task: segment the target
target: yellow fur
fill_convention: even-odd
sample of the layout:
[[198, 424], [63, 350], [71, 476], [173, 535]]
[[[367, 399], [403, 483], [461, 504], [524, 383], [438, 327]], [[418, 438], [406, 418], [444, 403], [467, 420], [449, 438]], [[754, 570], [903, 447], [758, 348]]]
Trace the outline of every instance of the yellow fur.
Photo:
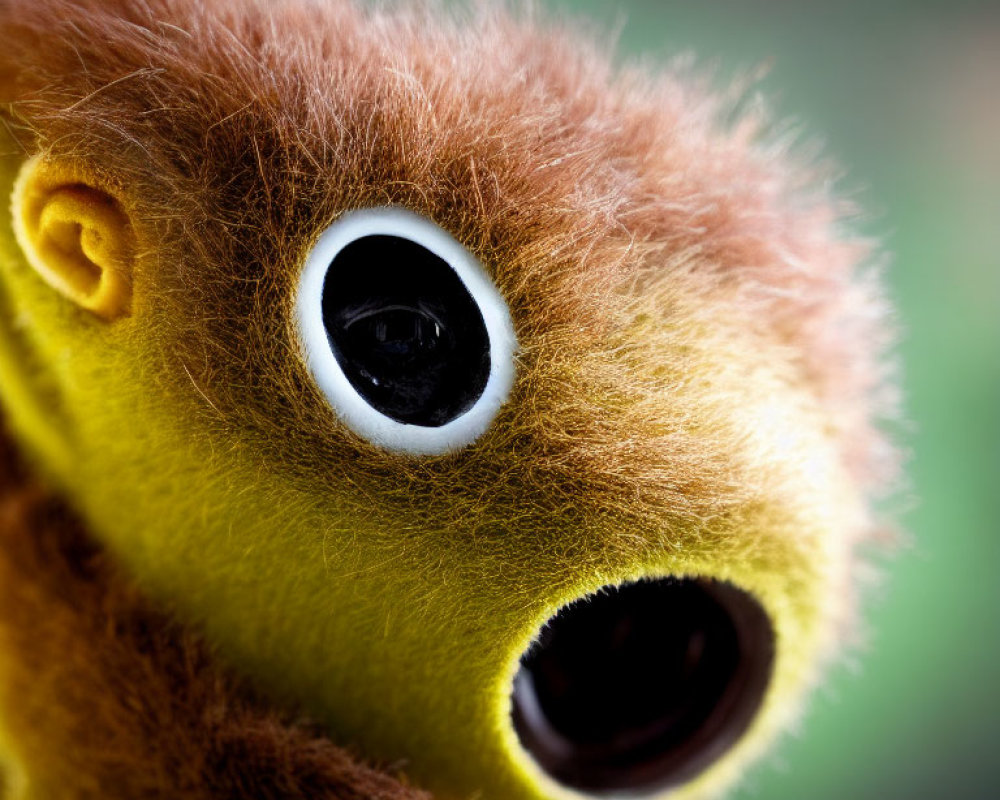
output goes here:
[[89, 177], [76, 174], [64, 164], [53, 166], [35, 157], [24, 166], [12, 197], [13, 232], [18, 243], [32, 267], [54, 288], [78, 305], [109, 321], [128, 314], [130, 305], [132, 260], [134, 256], [133, 236], [127, 219], [107, 192], [97, 188]]
[[[449, 800], [480, 794], [486, 800], [577, 797], [545, 776], [521, 747], [509, 719], [511, 681], [521, 655], [557, 608], [606, 586], [654, 576], [708, 576], [732, 582], [758, 598], [774, 624], [778, 654], [764, 707], [740, 744], [675, 797], [706, 797], [729, 785], [793, 719], [850, 621], [852, 548], [870, 526], [859, 444], [870, 434], [870, 413], [851, 411], [870, 387], [830, 388], [809, 320], [836, 327], [834, 307], [853, 292], [875, 309], [878, 296], [855, 279], [856, 245], [839, 243], [826, 198], [790, 201], [797, 180], [746, 141], [747, 131], [719, 132], [710, 102], [672, 78], [650, 94], [598, 64], [577, 75], [558, 61], [584, 62], [594, 54], [575, 41], [492, 15], [464, 33], [408, 13], [369, 20], [340, 2], [327, 7], [327, 31], [353, 31], [350, 43], [300, 37], [310, 4], [296, 1], [274, 6], [176, 3], [121, 3], [121, 17], [143, 27], [129, 51], [105, 59], [67, 27], [59, 32], [94, 69], [54, 84], [24, 76], [26, 101], [14, 107], [21, 143], [60, 169], [117, 192], [134, 257], [127, 317], [120, 285], [98, 302], [46, 282], [23, 228], [18, 248], [8, 224], [0, 235], [0, 377], [4, 407], [18, 436], [118, 561], [160, 605], [200, 632], [278, 705], [303, 709], [368, 757], [404, 764], [416, 781]], [[436, 220], [481, 259], [509, 304], [521, 347], [514, 393], [486, 435], [460, 453], [420, 460], [386, 453], [348, 433], [329, 410], [304, 367], [289, 308], [299, 268], [320, 231], [346, 209], [383, 204], [402, 205]], [[758, 240], [801, 225], [813, 232], [800, 243], [830, 276], [847, 263], [840, 289], [781, 286], [794, 267]], [[788, 186], [768, 199], [740, 191], [708, 165], [732, 162], [750, 184], [766, 173]], [[102, 25], [125, 41], [129, 29], [86, 3], [51, 3], [85, 28]], [[486, 99], [509, 79], [505, 49], [534, 60], [535, 70], [491, 109]], [[5, 162], [0, 194], [11, 196], [16, 171], [35, 168], [13, 155]], [[485, 40], [499, 61], [477, 73], [469, 65]], [[325, 80], [319, 65], [338, 59], [339, 78]], [[460, 66], [450, 73], [441, 53], [458, 53]], [[144, 121], [137, 114], [149, 97], [158, 103]]]

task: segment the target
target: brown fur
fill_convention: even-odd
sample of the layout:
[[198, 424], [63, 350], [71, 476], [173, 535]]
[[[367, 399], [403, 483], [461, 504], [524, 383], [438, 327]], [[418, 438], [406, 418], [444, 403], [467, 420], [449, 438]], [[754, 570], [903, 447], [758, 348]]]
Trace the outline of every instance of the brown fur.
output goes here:
[[[741, 370], [760, 373], [815, 412], [863, 494], [872, 495], [893, 473], [892, 452], [875, 424], [893, 392], [883, 358], [889, 326], [868, 243], [843, 232], [855, 212], [827, 195], [830, 167], [810, 163], [774, 143], [770, 120], [758, 109], [736, 114], [737, 92], [719, 94], [681, 63], [658, 77], [640, 69], [615, 70], [606, 51], [583, 37], [490, 9], [459, 26], [434, 9], [368, 13], [340, 0], [0, 0], [0, 89], [10, 103], [8, 121], [25, 150], [74, 160], [120, 188], [148, 251], [143, 258], [136, 311], [158, 321], [164, 362], [149, 369], [166, 393], [197, 391], [216, 430], [317, 482], [420, 529], [482, 532], [509, 541], [503, 557], [531, 559], [529, 540], [572, 514], [603, 520], [601, 546], [648, 531], [650, 549], [669, 543], [671, 514], [711, 525], [730, 510], [779, 495], [783, 487], [764, 465], [739, 462], [728, 409], [744, 400]], [[408, 797], [409, 790], [353, 764], [306, 728], [281, 724], [251, 704], [211, 667], [203, 647], [155, 616], [83, 541], [77, 524], [22, 476], [6, 497], [0, 608], [25, 609], [0, 629], [25, 660], [2, 666], [17, 678], [7, 689], [35, 702], [18, 702], [24, 748], [53, 749], [65, 735], [95, 746], [71, 749], [54, 785], [83, 773], [127, 796], [259, 796]], [[418, 461], [395, 459], [332, 426], [328, 409], [295, 352], [288, 312], [299, 264], [319, 231], [344, 209], [374, 204], [403, 204], [438, 221], [483, 260], [511, 308], [521, 349], [515, 394], [490, 432], [458, 456]], [[866, 519], [843, 537], [855, 542], [873, 529]], [[726, 362], [738, 345], [754, 362]]]
[[[864, 242], [841, 233], [853, 210], [826, 195], [829, 167], [808, 164], [768, 140], [770, 122], [757, 110], [724, 124], [736, 97], [717, 94], [682, 64], [658, 77], [636, 68], [616, 73], [606, 52], [585, 37], [516, 20], [494, 8], [459, 26], [433, 9], [369, 13], [343, 1], [205, 2], [198, 0], [8, 0], [1, 8], [15, 117], [26, 147], [86, 163], [123, 187], [146, 239], [158, 249], [148, 302], [166, 308], [165, 352], [179, 360], [163, 374], [191, 375], [226, 428], [256, 431], [260, 445], [313, 474], [348, 464], [330, 479], [394, 501], [401, 511], [440, 500], [441, 486], [470, 488], [439, 502], [451, 515], [500, 526], [531, 484], [560, 509], [568, 496], [606, 511], [620, 496], [630, 498], [620, 512], [659, 526], [665, 512], [707, 518], [746, 498], [751, 476], [735, 473], [723, 443], [709, 441], [704, 396], [686, 378], [718, 344], [704, 328], [749, 341], [821, 407], [851, 472], [869, 489], [892, 473], [890, 450], [872, 422], [891, 393], [883, 362], [886, 312]], [[303, 254], [330, 219], [345, 208], [388, 203], [404, 205], [439, 221], [484, 260], [511, 306], [521, 345], [521, 370], [513, 401], [468, 459], [417, 463], [392, 460], [352, 438], [330, 436], [330, 412], [290, 346], [288, 307]], [[663, 319], [637, 341], [636, 320]], [[615, 402], [579, 403], [591, 395]], [[540, 508], [540, 525], [554, 511]]]
[[[281, 717], [256, 700], [237, 680], [216, 665], [203, 643], [154, 612], [128, 581], [118, 575], [64, 504], [49, 494], [24, 470], [5, 432], [0, 431], [0, 632], [0, 707], [20, 757], [49, 764], [44, 774], [33, 776], [34, 797], [64, 800], [167, 798], [202, 800], [235, 797], [346, 800], [427, 800], [430, 796], [357, 761], [306, 724]], [[33, 757], [52, 752], [63, 753], [59, 759]]]

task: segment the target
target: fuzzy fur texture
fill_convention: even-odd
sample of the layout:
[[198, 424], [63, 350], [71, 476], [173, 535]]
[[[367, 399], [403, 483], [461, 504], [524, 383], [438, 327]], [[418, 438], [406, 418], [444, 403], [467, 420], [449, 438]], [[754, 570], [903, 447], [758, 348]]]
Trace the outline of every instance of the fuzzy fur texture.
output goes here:
[[[556, 608], [603, 587], [646, 576], [701, 575], [728, 580], [757, 596], [773, 620], [779, 644], [772, 689], [749, 736], [677, 797], [702, 797], [726, 787], [797, 715], [803, 698], [853, 626], [857, 546], [875, 529], [870, 500], [892, 478], [894, 454], [875, 424], [893, 398], [884, 358], [888, 314], [868, 244], [845, 232], [853, 209], [828, 195], [829, 169], [801, 160], [776, 143], [766, 114], [677, 64], [660, 74], [612, 66], [610, 55], [586, 37], [488, 7], [459, 23], [432, 5], [371, 12], [339, 0], [25, 0], [0, 2], [0, 93], [8, 103], [5, 190], [26, 155], [67, 163], [121, 203], [137, 236], [132, 315], [109, 326], [72, 307], [33, 277], [6, 230], [0, 240], [3, 398], [16, 436], [118, 564], [160, 608], [210, 640], [222, 659], [279, 708], [304, 709], [336, 738], [381, 761], [405, 760], [417, 781], [449, 797], [520, 798], [565, 797], [519, 749], [508, 719], [510, 681], [520, 655]], [[457, 454], [423, 459], [389, 455], [340, 426], [304, 366], [291, 311], [301, 265], [320, 232], [346, 209], [400, 205], [433, 219], [480, 259], [509, 305], [520, 347], [513, 393], [487, 434]], [[141, 771], [146, 754], [121, 744], [121, 761]], [[29, 766], [43, 775], [62, 755], [48, 753]]]
[[[50, 769], [32, 776], [32, 797], [71, 800], [100, 797], [106, 800], [244, 798], [322, 800], [428, 800], [429, 796], [359, 762], [304, 723], [283, 718], [256, 699], [238, 679], [215, 666], [204, 643], [154, 611], [131, 583], [122, 577], [90, 539], [75, 514], [27, 473], [5, 430], [0, 430], [0, 642], [0, 708], [4, 709], [3, 729], [27, 764], [44, 761]], [[1, 796], [19, 797], [17, 773], [4, 774], [10, 793]], [[127, 753], [143, 753], [141, 771]], [[54, 750], [63, 756], [56, 761], [47, 756]]]
[[[642, 312], [632, 294], [666, 292], [663, 283], [689, 281], [694, 295], [711, 295], [711, 305], [739, 318], [733, 327], [786, 350], [797, 380], [809, 386], [835, 425], [846, 463], [865, 486], [885, 476], [884, 445], [872, 426], [872, 401], [887, 402], [883, 366], [886, 308], [873, 273], [860, 271], [870, 244], [841, 235], [854, 209], [825, 193], [830, 168], [797, 161], [776, 142], [768, 145], [770, 120], [754, 107], [722, 129], [720, 121], [737, 97], [719, 96], [679, 64], [676, 73], [654, 78], [640, 70], [614, 74], [607, 54], [583, 38], [517, 23], [504, 13], [485, 11], [467, 28], [433, 17], [434, 10], [371, 14], [343, 1], [208, 3], [180, 0], [16, 3], [2, 4], [7, 83], [25, 148], [87, 165], [124, 187], [136, 217], [155, 227], [172, 274], [156, 277], [197, 286], [203, 307], [182, 309], [216, 353], [245, 349], [245, 331], [231, 328], [254, 317], [252, 306], [270, 305], [283, 314], [257, 336], [284, 332], [291, 267], [325, 222], [346, 208], [385, 203], [405, 205], [445, 223], [493, 268], [513, 307], [545, 331], [522, 330], [528, 356], [580, 347], [565, 324], [624, 329]], [[266, 417], [273, 417], [273, 386], [292, 381], [277, 364], [260, 365]], [[581, 460], [587, 475], [613, 472], [613, 452]], [[233, 297], [233, 280], [255, 281], [254, 291]], [[312, 410], [312, 427], [326, 431], [326, 407]], [[225, 406], [246, 406], [246, 378], [241, 375], [238, 398]], [[689, 502], [704, 491], [671, 494], [670, 502]], [[628, 388], [635, 378], [627, 373], [607, 382]], [[591, 449], [591, 442], [564, 441], [562, 447]]]

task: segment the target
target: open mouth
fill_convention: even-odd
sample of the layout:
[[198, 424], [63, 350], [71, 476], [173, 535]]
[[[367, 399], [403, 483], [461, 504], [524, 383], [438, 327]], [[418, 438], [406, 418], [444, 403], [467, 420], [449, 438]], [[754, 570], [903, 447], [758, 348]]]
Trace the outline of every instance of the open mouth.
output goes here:
[[677, 786], [691, 780], [733, 745], [748, 728], [760, 706], [769, 683], [774, 655], [774, 633], [766, 612], [753, 597], [729, 584], [707, 579], [659, 579], [612, 587], [562, 608], [544, 627], [539, 638], [523, 656], [512, 694], [512, 719], [521, 742], [546, 772], [562, 785], [593, 794], [645, 794]]

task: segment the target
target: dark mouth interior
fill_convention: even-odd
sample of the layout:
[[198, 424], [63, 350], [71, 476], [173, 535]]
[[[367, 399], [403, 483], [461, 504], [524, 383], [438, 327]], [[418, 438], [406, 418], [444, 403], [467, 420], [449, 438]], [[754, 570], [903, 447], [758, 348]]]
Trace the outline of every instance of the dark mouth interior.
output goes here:
[[695, 777], [734, 744], [749, 726], [762, 702], [770, 677], [774, 653], [774, 634], [767, 614], [753, 597], [729, 584], [706, 579], [665, 579], [635, 582], [568, 605], [549, 621], [531, 649], [523, 657], [512, 695], [512, 718], [521, 742], [547, 773], [564, 785], [594, 794], [624, 792], [639, 794], [677, 786]]

